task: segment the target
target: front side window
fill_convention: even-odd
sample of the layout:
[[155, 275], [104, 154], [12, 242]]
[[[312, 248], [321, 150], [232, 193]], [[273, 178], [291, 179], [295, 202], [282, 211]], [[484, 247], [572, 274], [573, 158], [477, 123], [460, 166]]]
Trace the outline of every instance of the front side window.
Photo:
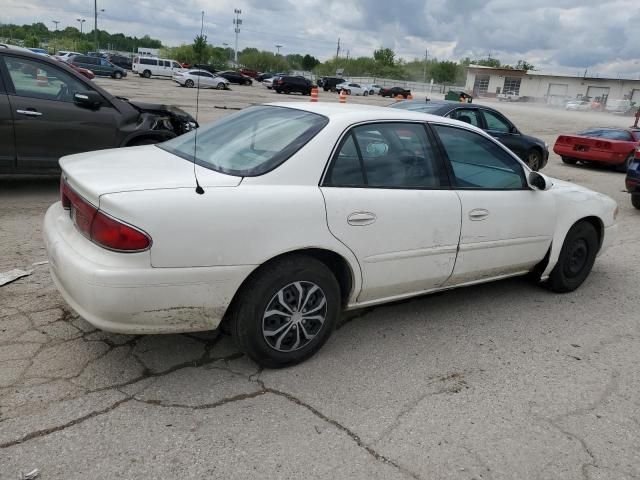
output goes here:
[[171, 65], [172, 64], [168, 61], [163, 61], [164, 65], [164, 67], [170, 67]]
[[87, 90], [86, 86], [65, 72], [51, 65], [32, 60], [6, 56], [5, 61], [16, 95], [25, 97], [68, 102], [73, 102], [74, 93]]
[[182, 68], [181, 65], [180, 65], [176, 62], [172, 62], [173, 69], [174, 68]]
[[501, 116], [493, 112], [485, 110], [483, 112], [487, 126], [487, 130], [492, 131], [506, 133], [511, 133], [511, 125]]
[[334, 158], [325, 180], [325, 186], [348, 187], [409, 188], [440, 188], [446, 185], [446, 179], [422, 124], [408, 123], [377, 123], [356, 127], [347, 135]]
[[438, 135], [447, 155], [453, 171], [457, 188], [466, 189], [508, 190], [523, 189], [527, 186], [522, 167], [519, 162], [512, 157], [494, 142], [477, 133], [455, 127], [440, 125], [433, 125], [434, 129]]
[[240, 176], [256, 176], [261, 175], [277, 167], [293, 155], [323, 129], [328, 122], [327, 118], [321, 115], [291, 108], [268, 106], [255, 106], [246, 109], [217, 121], [207, 127], [203, 127], [160, 144], [160, 148], [207, 168], [226, 174]]

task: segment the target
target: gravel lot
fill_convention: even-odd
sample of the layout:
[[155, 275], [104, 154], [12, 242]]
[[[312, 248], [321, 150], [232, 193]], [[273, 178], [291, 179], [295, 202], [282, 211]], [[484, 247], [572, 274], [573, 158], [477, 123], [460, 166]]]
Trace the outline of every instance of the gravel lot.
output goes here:
[[[34, 274], [0, 288], [0, 479], [11, 479], [38, 467], [41, 479], [174, 478], [503, 479], [631, 479], [640, 477], [640, 342], [639, 333], [640, 213], [632, 208], [620, 174], [606, 169], [566, 166], [554, 154], [543, 173], [584, 185], [613, 197], [620, 204], [620, 235], [611, 249], [599, 258], [588, 281], [574, 294], [557, 295], [517, 279], [443, 293], [351, 314], [317, 356], [297, 367], [276, 371], [262, 370], [235, 350], [229, 338], [215, 333], [162, 336], [123, 336], [97, 331], [70, 310], [52, 285], [46, 265], [31, 265], [46, 259], [40, 231], [45, 208], [57, 199], [58, 178], [0, 178], [0, 272], [15, 268], [34, 269]], [[564, 111], [516, 103], [496, 105], [524, 131], [553, 143], [557, 134], [593, 125], [628, 125], [632, 120], [603, 114]], [[113, 93], [140, 100], [170, 102], [195, 113], [195, 90], [177, 88], [171, 81], [128, 77], [122, 81], [97, 80]], [[256, 84], [227, 91], [203, 90], [200, 94], [200, 121], [206, 122], [230, 113], [227, 109], [280, 99], [308, 101], [308, 97], [278, 95]], [[351, 102], [386, 105], [390, 100], [377, 97], [347, 99]], [[337, 102], [337, 95], [320, 92], [320, 100]]]

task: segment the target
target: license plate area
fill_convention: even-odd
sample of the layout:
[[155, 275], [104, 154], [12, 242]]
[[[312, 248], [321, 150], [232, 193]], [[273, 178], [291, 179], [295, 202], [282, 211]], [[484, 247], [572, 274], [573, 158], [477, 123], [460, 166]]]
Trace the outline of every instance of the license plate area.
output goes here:
[[589, 147], [586, 145], [576, 144], [574, 147], [574, 151], [583, 152], [585, 152], [589, 150]]

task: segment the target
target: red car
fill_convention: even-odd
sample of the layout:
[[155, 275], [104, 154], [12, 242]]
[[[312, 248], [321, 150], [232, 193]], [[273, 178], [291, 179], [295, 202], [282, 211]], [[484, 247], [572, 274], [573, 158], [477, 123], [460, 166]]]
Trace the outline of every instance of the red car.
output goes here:
[[95, 74], [90, 70], [80, 67], [73, 65], [75, 64], [67, 63], [66, 65], [73, 69], [87, 78], [91, 80], [95, 78]]
[[578, 161], [612, 165], [619, 171], [626, 172], [633, 158], [636, 147], [640, 146], [640, 129], [630, 128], [601, 127], [586, 130], [573, 135], [562, 135], [558, 137], [552, 151], [561, 156], [563, 163], [574, 164]]

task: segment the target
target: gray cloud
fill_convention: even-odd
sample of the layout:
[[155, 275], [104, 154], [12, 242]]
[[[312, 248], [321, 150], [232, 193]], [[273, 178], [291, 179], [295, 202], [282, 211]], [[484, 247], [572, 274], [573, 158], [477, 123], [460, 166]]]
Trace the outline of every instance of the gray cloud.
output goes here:
[[[393, 48], [398, 56], [408, 59], [423, 57], [425, 48], [441, 58], [453, 59], [490, 55], [510, 64], [524, 58], [543, 69], [562, 69], [599, 68], [608, 73], [618, 68], [628, 75], [639, 76], [640, 10], [634, 0], [538, 0], [526, 3], [519, 0], [374, 0], [324, 0], [186, 0], [179, 2], [164, 0], [98, 0], [99, 7], [106, 10], [99, 18], [100, 27], [139, 36], [149, 34], [171, 44], [190, 42], [199, 30], [201, 11], [206, 11], [205, 32], [214, 44], [233, 43], [233, 8], [242, 8], [244, 22], [240, 38], [240, 47], [250, 46], [273, 50], [276, 43], [284, 45], [283, 53], [310, 53], [324, 59], [334, 54], [338, 36], [345, 54], [348, 50], [351, 56], [371, 55], [373, 49], [383, 46]], [[57, 19], [64, 25], [76, 25], [75, 18], [82, 16], [91, 21], [93, 11], [85, 0], [3, 0], [2, 22], [27, 23]]]

